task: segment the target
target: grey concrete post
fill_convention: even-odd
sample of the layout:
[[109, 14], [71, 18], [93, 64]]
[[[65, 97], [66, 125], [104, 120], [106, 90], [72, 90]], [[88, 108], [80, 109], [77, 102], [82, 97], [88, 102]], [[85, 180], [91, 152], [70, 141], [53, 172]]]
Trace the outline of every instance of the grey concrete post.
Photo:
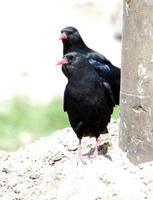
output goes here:
[[135, 164], [143, 163], [144, 162], [153, 160], [153, 0], [124, 0], [123, 28], [122, 60], [121, 79], [121, 85], [120, 108], [120, 129], [119, 144], [122, 150], [126, 152], [129, 159]]

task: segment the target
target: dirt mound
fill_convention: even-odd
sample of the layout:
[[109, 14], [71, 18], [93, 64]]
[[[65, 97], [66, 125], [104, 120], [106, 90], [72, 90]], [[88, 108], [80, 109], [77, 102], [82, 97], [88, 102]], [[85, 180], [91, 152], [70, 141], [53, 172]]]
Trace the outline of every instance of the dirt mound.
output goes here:
[[[21, 148], [17, 151], [8, 153], [1, 151], [0, 154], [0, 199], [3, 200], [82, 200], [86, 199], [91, 200], [131, 200], [152, 199], [153, 189], [153, 180], [151, 176], [153, 173], [153, 162], [142, 164], [144, 165], [135, 166], [128, 161], [125, 156], [118, 147], [118, 121], [112, 120], [109, 126], [109, 134], [103, 135], [100, 136], [99, 153], [100, 154], [97, 159], [86, 159], [88, 165], [83, 165], [80, 160], [78, 163], [78, 153], [77, 148], [78, 140], [71, 128], [58, 131], [51, 136], [50, 137], [42, 138], [34, 143]], [[94, 148], [95, 138], [83, 138], [83, 153], [90, 154], [93, 146]]]

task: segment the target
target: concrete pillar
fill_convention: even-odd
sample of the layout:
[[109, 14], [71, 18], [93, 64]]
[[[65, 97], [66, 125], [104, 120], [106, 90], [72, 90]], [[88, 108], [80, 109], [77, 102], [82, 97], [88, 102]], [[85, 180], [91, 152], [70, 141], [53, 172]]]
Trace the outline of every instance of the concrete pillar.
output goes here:
[[119, 144], [122, 150], [126, 152], [128, 158], [135, 164], [143, 163], [144, 162], [153, 160], [153, 0], [124, 0], [123, 25], [123, 33], [122, 56], [121, 83], [120, 110], [120, 129]]

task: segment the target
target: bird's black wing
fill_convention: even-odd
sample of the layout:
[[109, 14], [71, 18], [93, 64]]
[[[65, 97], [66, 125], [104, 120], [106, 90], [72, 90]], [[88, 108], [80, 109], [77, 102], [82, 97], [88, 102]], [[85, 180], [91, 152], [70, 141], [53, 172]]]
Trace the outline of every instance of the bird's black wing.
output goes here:
[[99, 75], [105, 79], [111, 87], [111, 88], [115, 101], [116, 104], [119, 105], [119, 101], [120, 83], [120, 69], [117, 67], [111, 64], [112, 63], [108, 60], [101, 54], [93, 50], [90, 50], [87, 55], [87, 57], [89, 61], [95, 69]]
[[119, 85], [120, 83], [120, 70], [119, 68], [115, 66], [101, 54], [93, 50], [90, 50], [87, 54], [87, 56], [86, 56], [88, 60], [94, 67], [98, 73], [98, 74], [104, 78], [105, 78], [109, 83], [111, 79], [113, 82], [117, 80], [119, 81]]
[[111, 106], [115, 106], [115, 102], [111, 87], [110, 86], [108, 83], [104, 81], [103, 84], [105, 89], [105, 93], [108, 100], [108, 102]]
[[88, 61], [89, 59], [90, 64], [94, 65], [94, 67], [98, 70], [102, 71], [103, 73], [108, 72], [110, 72], [112, 70], [112, 66], [111, 62], [107, 59], [101, 54], [99, 54], [99, 53], [92, 50], [87, 54]]

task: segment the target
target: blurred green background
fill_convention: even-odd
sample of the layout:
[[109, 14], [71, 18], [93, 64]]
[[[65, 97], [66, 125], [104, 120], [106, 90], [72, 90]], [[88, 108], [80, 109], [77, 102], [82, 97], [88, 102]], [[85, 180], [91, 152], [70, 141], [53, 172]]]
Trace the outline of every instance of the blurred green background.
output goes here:
[[[1, 104], [0, 111], [0, 149], [8, 151], [15, 151], [19, 147], [23, 145], [27, 144], [41, 137], [49, 136], [56, 130], [65, 128], [70, 126], [67, 115], [63, 110], [63, 103], [61, 97], [57, 97], [53, 98], [51, 102], [40, 104], [32, 103], [31, 101], [23, 97], [18, 96], [7, 102]], [[112, 119], [113, 118], [117, 119], [119, 114], [119, 108], [120, 107], [116, 106], [112, 115]]]

